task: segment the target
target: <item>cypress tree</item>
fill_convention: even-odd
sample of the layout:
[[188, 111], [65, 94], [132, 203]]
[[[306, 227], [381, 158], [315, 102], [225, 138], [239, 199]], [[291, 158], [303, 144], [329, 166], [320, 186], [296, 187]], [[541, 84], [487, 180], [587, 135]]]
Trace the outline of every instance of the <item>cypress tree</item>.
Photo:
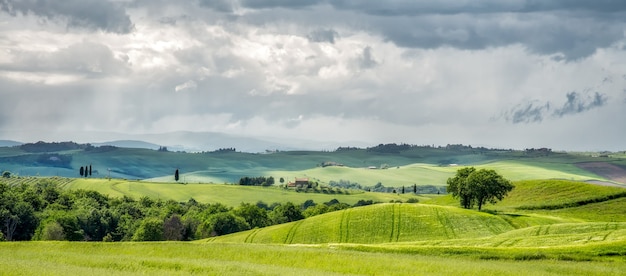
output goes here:
[[177, 169], [176, 169], [175, 174], [174, 178], [175, 176], [175, 181], [177, 181], [178, 183], [179, 179], [179, 170]]
[[81, 165], [79, 172], [80, 172], [80, 176], [82, 177], [84, 173], [84, 169]]

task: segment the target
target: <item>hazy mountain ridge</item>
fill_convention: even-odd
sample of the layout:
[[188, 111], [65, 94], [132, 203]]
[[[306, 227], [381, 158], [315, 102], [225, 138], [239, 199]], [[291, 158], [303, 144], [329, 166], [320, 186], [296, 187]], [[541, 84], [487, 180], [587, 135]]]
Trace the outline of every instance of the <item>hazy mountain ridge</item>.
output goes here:
[[23, 144], [24, 143], [16, 141], [10, 140], [0, 140], [0, 147], [8, 147], [19, 146]]
[[[212, 151], [222, 148], [234, 148], [238, 151], [254, 153], [279, 150], [283, 151], [294, 150], [333, 150], [341, 146], [355, 146], [364, 147], [371, 144], [357, 141], [344, 142], [332, 141], [316, 141], [287, 136], [282, 138], [262, 137], [254, 137], [243, 135], [238, 135], [216, 132], [200, 132], [182, 131], [146, 134], [135, 134], [108, 132], [96, 132], [82, 131], [84, 132], [58, 133], [48, 133], [46, 139], [40, 139], [47, 142], [60, 141], [72, 141], [82, 144], [91, 144], [95, 146], [106, 145], [128, 148], [138, 148], [157, 149], [161, 147], [166, 147], [171, 151], [184, 151], [193, 152]], [[0, 140], [7, 143], [0, 146], [12, 146], [38, 142], [28, 140], [24, 137], [38, 137], [36, 132], [8, 132], [0, 132], [0, 137], [8, 140]]]

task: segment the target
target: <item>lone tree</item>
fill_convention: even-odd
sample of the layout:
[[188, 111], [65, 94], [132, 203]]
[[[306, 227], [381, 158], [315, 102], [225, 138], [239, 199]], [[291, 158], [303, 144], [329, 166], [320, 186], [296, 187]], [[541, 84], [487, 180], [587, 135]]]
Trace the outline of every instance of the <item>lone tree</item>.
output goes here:
[[468, 167], [457, 170], [455, 177], [447, 179], [447, 192], [452, 194], [453, 198], [459, 198], [461, 206], [467, 209], [471, 208], [473, 204], [472, 200], [471, 195], [467, 189], [466, 180], [470, 174], [476, 171], [474, 167]]
[[180, 170], [176, 169], [174, 177], [175, 177], [175, 181], [177, 181], [178, 183], [179, 179], [179, 171]]
[[480, 211], [485, 203], [495, 203], [499, 200], [502, 200], [514, 187], [510, 181], [504, 178], [493, 170], [482, 169], [477, 170], [473, 167], [459, 169], [454, 177], [447, 180], [447, 191], [452, 194], [454, 198], [459, 198], [461, 206], [468, 209], [473, 207], [475, 203], [478, 207]]

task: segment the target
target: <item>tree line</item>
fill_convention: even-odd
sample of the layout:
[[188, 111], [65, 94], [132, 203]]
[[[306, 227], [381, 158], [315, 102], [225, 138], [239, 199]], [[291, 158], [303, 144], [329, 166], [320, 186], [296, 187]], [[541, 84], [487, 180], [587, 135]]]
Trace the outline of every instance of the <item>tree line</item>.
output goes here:
[[267, 177], [262, 176], [260, 177], [248, 177], [246, 176], [239, 179], [239, 185], [252, 186], [270, 186], [274, 184], [275, 180], [273, 176]]
[[98, 192], [86, 190], [63, 190], [51, 179], [42, 179], [33, 184], [19, 184], [11, 186], [0, 181], [0, 240], [16, 241], [33, 240], [106, 241], [122, 241], [193, 240], [294, 221], [332, 211], [358, 206], [373, 204], [373, 201], [360, 201], [353, 206], [334, 200], [319, 204], [309, 200], [299, 205], [291, 202], [267, 204], [261, 201], [255, 204], [243, 203], [234, 208], [218, 203], [201, 203], [191, 199], [186, 202], [180, 202], [143, 197], [137, 200], [126, 196], [120, 197], [109, 197]]
[[87, 177], [92, 176], [92, 165], [87, 165], [89, 166], [81, 166], [79, 170], [79, 173], [81, 177]]
[[328, 184], [332, 187], [337, 187], [345, 189], [353, 189], [366, 191], [371, 192], [393, 193], [406, 194], [404, 193], [425, 194], [440, 194], [446, 192], [446, 188], [432, 185], [419, 185], [414, 184], [410, 186], [403, 186], [397, 187], [385, 186], [380, 182], [372, 186], [364, 186], [356, 182], [352, 182], [348, 180], [341, 180], [337, 181], [331, 180]]

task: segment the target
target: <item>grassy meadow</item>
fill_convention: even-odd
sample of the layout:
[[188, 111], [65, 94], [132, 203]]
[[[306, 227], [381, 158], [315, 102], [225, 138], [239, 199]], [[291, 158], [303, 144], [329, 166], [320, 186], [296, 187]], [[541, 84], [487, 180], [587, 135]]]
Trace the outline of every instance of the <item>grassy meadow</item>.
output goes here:
[[[67, 190], [94, 190], [111, 197], [154, 198], [184, 202], [191, 198], [204, 203], [221, 203], [234, 208], [243, 202], [292, 202], [298, 204], [310, 199], [319, 204], [334, 199], [351, 205], [363, 199], [383, 203], [331, 212], [292, 222], [190, 242], [0, 242], [0, 275], [331, 275], [624, 275], [626, 268], [626, 187], [575, 165], [580, 162], [606, 162], [625, 167], [624, 159], [559, 153], [535, 157], [523, 152], [468, 149], [413, 148], [396, 154], [353, 150], [330, 152], [284, 152], [257, 154], [232, 152], [214, 153], [183, 153], [133, 149], [119, 149], [103, 152], [68, 151], [62, 154], [72, 154], [72, 167], [93, 164], [99, 171], [91, 178], [54, 178], [55, 182]], [[379, 182], [388, 187], [423, 185], [445, 186], [447, 179], [465, 165], [493, 169], [514, 182], [516, 188], [501, 202], [485, 205], [483, 211], [461, 209], [457, 200], [448, 195], [419, 195], [336, 190], [313, 193], [275, 187], [232, 186], [242, 176], [271, 176], [289, 181], [297, 177], [306, 177], [323, 185], [331, 181], [346, 180], [370, 187]], [[40, 172], [64, 174], [71, 168], [29, 167], [16, 163], [12, 156], [24, 154], [15, 148], [0, 150], [0, 163], [20, 176]], [[9, 185], [35, 183], [39, 177], [8, 178]], [[181, 183], [173, 183], [173, 170], [181, 168]], [[336, 162], [345, 166], [320, 167], [322, 162]], [[593, 185], [589, 181], [608, 183], [616, 186]], [[420, 203], [405, 203], [412, 198], [418, 199]]]
[[254, 203], [261, 201], [269, 204], [275, 202], [283, 203], [289, 201], [298, 204], [310, 199], [318, 203], [327, 202], [335, 198], [343, 203], [354, 204], [360, 200], [371, 200], [375, 202], [405, 201], [411, 198], [422, 200], [430, 199], [428, 197], [410, 194], [377, 193], [351, 190], [344, 190], [340, 193], [334, 192], [298, 192], [293, 189], [287, 189], [275, 187], [242, 186], [238, 185], [212, 184], [198, 184], [160, 183], [141, 181], [134, 181], [115, 179], [110, 180], [104, 179], [77, 179], [62, 185], [67, 189], [81, 189], [94, 190], [106, 195], [117, 197], [126, 196], [137, 199], [145, 196], [167, 200], [171, 199], [180, 202], [185, 202], [192, 198], [199, 202], [208, 203], [221, 203], [228, 206], [236, 206], [243, 202]]
[[[148, 242], [140, 243], [25, 242], [0, 244], [0, 274], [5, 275], [207, 275], [479, 275], [619, 275], [626, 271], [626, 263], [615, 256], [605, 256], [620, 253], [611, 248], [583, 246], [579, 247], [560, 247], [548, 249], [536, 248], [506, 248], [490, 249], [470, 247], [408, 247], [401, 245], [375, 245], [335, 244], [306, 246], [298, 245], [294, 246], [259, 244], [221, 243]], [[584, 256], [585, 261], [570, 260], [569, 255]]]
[[465, 238], [477, 238], [486, 237], [506, 232], [515, 229], [502, 218], [485, 213], [451, 207], [419, 204], [396, 204], [379, 204], [343, 210], [312, 217], [308, 219], [259, 229], [255, 229], [225, 236], [214, 238], [210, 241], [231, 242], [297, 244], [344, 243], [361, 243], [365, 244], [399, 242], [427, 240], [439, 240]]
[[[176, 275], [291, 275], [295, 274], [310, 275], [450, 275], [619, 275], [626, 270], [626, 202], [624, 197], [610, 197], [623, 193], [623, 188], [601, 186], [566, 180], [515, 181], [516, 187], [505, 200], [495, 205], [487, 205], [488, 212], [460, 209], [450, 196], [432, 196], [420, 198], [426, 204], [400, 203], [378, 204], [337, 211], [294, 222], [192, 242], [0, 242], [0, 275], [137, 275], [141, 274]], [[114, 196], [127, 195], [184, 198], [196, 192], [230, 193], [226, 189], [236, 189], [239, 194], [248, 189], [254, 196], [232, 200], [233, 204], [246, 200], [257, 200], [262, 190], [284, 192], [280, 189], [229, 185], [200, 184], [195, 191], [192, 185], [153, 183], [137, 181], [80, 179], [62, 182], [66, 189], [94, 189]], [[292, 202], [299, 196], [317, 195], [291, 191], [271, 198], [285, 197]], [[571, 202], [584, 202], [595, 198], [603, 200], [572, 207]], [[531, 205], [537, 209], [523, 209]]]

